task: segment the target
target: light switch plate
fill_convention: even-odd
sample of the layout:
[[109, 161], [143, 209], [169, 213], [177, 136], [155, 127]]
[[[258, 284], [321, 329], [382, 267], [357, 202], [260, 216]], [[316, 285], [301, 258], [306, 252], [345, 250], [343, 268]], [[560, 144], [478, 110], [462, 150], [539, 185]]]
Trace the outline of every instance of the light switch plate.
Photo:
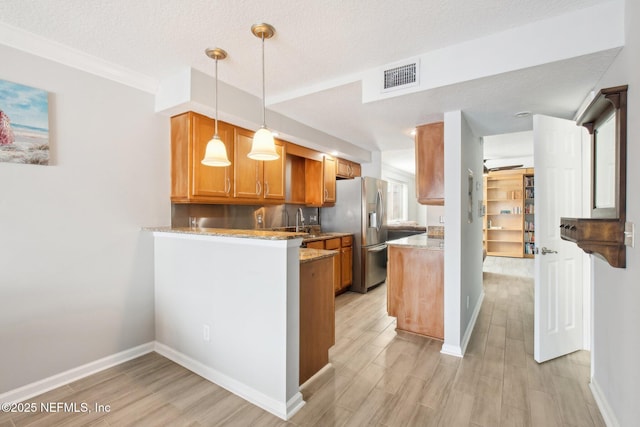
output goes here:
[[624, 242], [626, 246], [634, 247], [634, 238], [635, 228], [634, 223], [628, 222], [626, 222], [625, 225], [624, 238]]

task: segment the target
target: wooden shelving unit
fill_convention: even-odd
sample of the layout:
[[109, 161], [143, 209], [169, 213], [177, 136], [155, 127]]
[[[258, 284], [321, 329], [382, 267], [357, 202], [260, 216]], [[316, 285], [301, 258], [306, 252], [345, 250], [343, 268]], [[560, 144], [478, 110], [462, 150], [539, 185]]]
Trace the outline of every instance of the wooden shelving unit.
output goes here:
[[[532, 244], [535, 240], [533, 229], [533, 197], [528, 199], [527, 195], [534, 196], [533, 185], [526, 187], [524, 181], [533, 184], [533, 169], [520, 169], [507, 171], [491, 172], [485, 177], [485, 200], [486, 212], [484, 226], [484, 246], [488, 255], [493, 256], [518, 257], [533, 256], [533, 249]], [[531, 256], [526, 252], [531, 250]], [[527, 229], [525, 225], [531, 228]]]
[[530, 258], [534, 257], [535, 243], [535, 182], [533, 174], [526, 174], [523, 176], [524, 192], [524, 222], [523, 226], [524, 240], [524, 256]]

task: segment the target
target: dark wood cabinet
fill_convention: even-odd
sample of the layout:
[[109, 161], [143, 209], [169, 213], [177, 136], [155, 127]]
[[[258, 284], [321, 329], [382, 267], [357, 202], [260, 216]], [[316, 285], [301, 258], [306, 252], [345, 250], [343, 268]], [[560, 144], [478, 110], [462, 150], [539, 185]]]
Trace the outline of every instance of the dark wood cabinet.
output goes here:
[[416, 188], [418, 203], [426, 205], [444, 205], [444, 122], [438, 122], [436, 123], [428, 124], [417, 127], [415, 139], [416, 165]]
[[[601, 257], [614, 267], [626, 268], [626, 237], [632, 231], [626, 231], [627, 149], [627, 85], [602, 89], [577, 120], [577, 124], [585, 127], [591, 135], [592, 159], [591, 206], [591, 218], [560, 218], [561, 238], [575, 243], [587, 253]], [[601, 190], [608, 196], [601, 198]]]

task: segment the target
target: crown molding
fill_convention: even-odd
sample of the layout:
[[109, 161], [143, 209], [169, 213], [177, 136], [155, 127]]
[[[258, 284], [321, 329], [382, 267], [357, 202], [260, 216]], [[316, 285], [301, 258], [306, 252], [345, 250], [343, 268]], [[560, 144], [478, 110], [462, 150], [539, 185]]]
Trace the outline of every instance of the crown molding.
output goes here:
[[2, 44], [82, 71], [144, 91], [154, 95], [159, 85], [158, 80], [132, 70], [110, 62], [54, 41], [5, 23], [0, 23], [0, 39]]

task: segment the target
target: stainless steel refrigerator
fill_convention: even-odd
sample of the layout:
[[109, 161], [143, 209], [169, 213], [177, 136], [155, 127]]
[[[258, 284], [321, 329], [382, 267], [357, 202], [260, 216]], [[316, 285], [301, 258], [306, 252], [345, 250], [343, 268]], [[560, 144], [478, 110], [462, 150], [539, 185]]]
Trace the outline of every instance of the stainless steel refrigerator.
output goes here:
[[320, 208], [320, 221], [323, 231], [330, 232], [346, 232], [354, 234], [353, 283], [350, 290], [362, 293], [366, 293], [368, 289], [386, 280], [387, 246], [386, 208], [387, 182], [372, 177], [357, 177], [353, 179], [337, 180], [336, 185], [336, 195], [337, 199], [335, 207]]

